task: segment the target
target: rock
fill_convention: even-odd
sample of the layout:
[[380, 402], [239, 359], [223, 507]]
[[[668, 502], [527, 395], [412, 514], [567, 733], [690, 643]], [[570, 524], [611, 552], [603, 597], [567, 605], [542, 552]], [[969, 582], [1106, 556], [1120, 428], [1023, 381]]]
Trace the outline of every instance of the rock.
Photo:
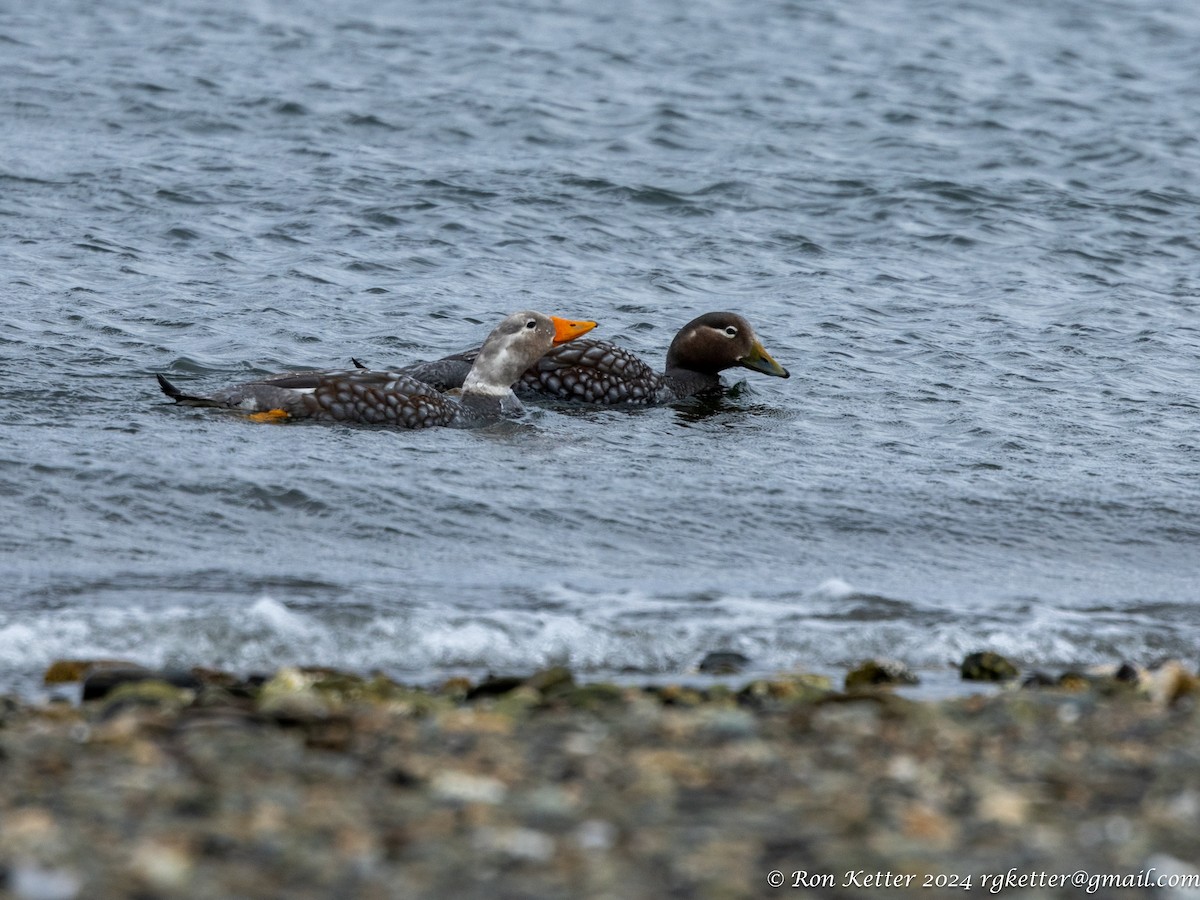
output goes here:
[[525, 686], [537, 691], [544, 697], [549, 697], [570, 690], [575, 684], [573, 675], [568, 668], [561, 666], [556, 666], [536, 672], [525, 681]]
[[615, 845], [618, 835], [618, 829], [610, 822], [599, 819], [586, 819], [577, 826], [574, 833], [574, 840], [580, 849], [591, 852], [607, 852]]
[[185, 847], [177, 843], [158, 840], [144, 840], [132, 847], [130, 864], [132, 870], [151, 887], [160, 891], [182, 891], [186, 890], [194, 868], [194, 860]]
[[567, 692], [574, 686], [574, 677], [568, 668], [560, 666], [557, 666], [538, 671], [527, 677], [491, 675], [476, 685], [467, 687], [464, 695], [466, 700], [471, 701], [491, 697], [500, 697], [521, 692], [536, 699], [542, 699]]
[[1146, 870], [1154, 872], [1161, 880], [1159, 889], [1156, 895], [1167, 900], [1200, 900], [1200, 868], [1166, 854], [1155, 854], [1145, 861]]
[[1156, 704], [1169, 707], [1184, 697], [1200, 694], [1200, 682], [1195, 673], [1190, 672], [1180, 661], [1171, 659], [1164, 661], [1148, 671], [1142, 688]]
[[101, 668], [90, 672], [84, 679], [82, 690], [82, 701], [88, 701], [104, 698], [120, 686], [143, 681], [156, 681], [182, 689], [196, 691], [202, 686], [202, 681], [189, 671], [183, 670], [164, 670], [158, 671], [140, 667], [121, 668]]
[[157, 708], [177, 713], [195, 700], [195, 691], [177, 686], [156, 678], [147, 678], [120, 683], [104, 695], [104, 708], [101, 717], [107, 719], [119, 712], [134, 707]]
[[257, 700], [259, 711], [269, 715], [280, 715], [303, 718], [357, 708], [388, 706], [410, 712], [427, 711], [433, 704], [433, 695], [404, 687], [378, 672], [368, 679], [359, 675], [321, 667], [282, 668], [255, 693], [249, 692]]
[[753, 737], [758, 732], [758, 721], [751, 712], [741, 708], [707, 707], [697, 712], [695, 727], [698, 733], [707, 736], [725, 739], [740, 739]]
[[1008, 788], [988, 784], [987, 789], [979, 788], [975, 789], [979, 795], [976, 805], [977, 816], [982, 820], [1015, 827], [1025, 824], [1030, 816], [1031, 803], [1024, 793]]
[[897, 685], [911, 685], [919, 683], [919, 678], [907, 665], [900, 661], [884, 659], [871, 659], [861, 663], [847, 674], [845, 680], [845, 689], [850, 690], [867, 687]]
[[436, 691], [439, 696], [456, 701], [468, 699], [473, 686], [468, 678], [461, 676], [455, 676], [448, 679], [439, 686]]
[[[22, 712], [22, 707], [19, 701], [12, 697], [5, 695], [0, 695], [0, 728], [3, 727], [9, 718], [14, 718]], [[3, 761], [3, 747], [0, 745], [0, 761]]]
[[1004, 681], [1016, 678], [1019, 674], [1017, 667], [1006, 658], [994, 652], [986, 651], [969, 654], [961, 663], [961, 673], [963, 680], [986, 681]]
[[1060, 689], [1072, 692], [1080, 693], [1086, 691], [1091, 687], [1091, 683], [1089, 679], [1085, 674], [1075, 671], [1064, 672], [1057, 680], [1056, 685]]
[[705, 689], [703, 693], [706, 699], [709, 703], [728, 706], [736, 704], [736, 691], [727, 684], [714, 684]]
[[455, 803], [497, 805], [504, 801], [507, 794], [507, 787], [503, 782], [496, 778], [447, 769], [439, 772], [431, 779], [430, 784], [433, 795], [439, 799]]
[[482, 698], [499, 696], [509, 693], [524, 684], [524, 679], [513, 676], [489, 676], [479, 683], [467, 689], [464, 696], [468, 702]]
[[285, 668], [280, 670], [261, 687], [257, 700], [259, 712], [283, 720], [302, 720], [321, 716], [331, 712], [331, 701], [314, 690], [316, 678], [313, 674], [294, 668]]
[[509, 827], [501, 828], [485, 826], [476, 830], [473, 837], [473, 845], [480, 852], [500, 855], [516, 860], [531, 862], [546, 862], [553, 857], [556, 846], [555, 840], [549, 835], [535, 829], [520, 827]]
[[760, 708], [778, 704], [787, 706], [803, 703], [814, 703], [826, 698], [833, 692], [830, 680], [824, 676], [805, 673], [793, 675], [772, 679], [757, 679], [744, 686], [736, 695], [739, 704]]
[[718, 650], [707, 653], [698, 665], [698, 671], [705, 674], [716, 675], [723, 675], [738, 674], [751, 662], [750, 658], [739, 652], [730, 650]]
[[11, 895], [19, 900], [74, 900], [79, 897], [82, 889], [81, 879], [72, 871], [64, 869], [52, 869], [30, 864], [19, 864], [12, 869], [8, 879]]
[[606, 683], [596, 683], [577, 686], [561, 696], [563, 701], [568, 706], [575, 709], [595, 709], [603, 706], [622, 703], [625, 698], [625, 691], [618, 686]]
[[650, 694], [657, 697], [662, 704], [668, 706], [696, 707], [704, 703], [704, 694], [696, 688], [674, 684], [668, 684], [659, 686], [653, 686], [647, 689]]
[[1033, 671], [1021, 683], [1022, 688], [1048, 688], [1057, 685], [1057, 679], [1047, 673], [1040, 671]]
[[130, 661], [107, 659], [92, 660], [84, 659], [69, 659], [53, 661], [43, 674], [43, 683], [47, 685], [83, 682], [90, 673], [104, 669], [114, 669], [135, 671], [144, 668], [138, 664]]
[[1141, 680], [1141, 675], [1137, 667], [1127, 661], [1122, 663], [1113, 676], [1116, 681], [1137, 684]]

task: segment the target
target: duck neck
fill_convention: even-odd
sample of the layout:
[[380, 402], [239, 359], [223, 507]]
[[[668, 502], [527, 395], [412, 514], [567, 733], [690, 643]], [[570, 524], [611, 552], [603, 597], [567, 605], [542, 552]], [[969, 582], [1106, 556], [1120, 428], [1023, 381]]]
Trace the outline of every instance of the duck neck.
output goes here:
[[481, 376], [476, 365], [467, 375], [463, 382], [462, 389], [464, 397], [490, 398], [499, 399], [511, 394], [511, 387], [500, 385], [491, 380]]
[[663, 381], [677, 396], [686, 396], [717, 387], [721, 384], [720, 374], [697, 371], [687, 368], [675, 366], [667, 368], [663, 376]]
[[519, 379], [528, 363], [509, 347], [489, 341], [481, 349], [463, 383], [463, 394], [483, 397], [502, 398], [511, 394], [511, 385]]

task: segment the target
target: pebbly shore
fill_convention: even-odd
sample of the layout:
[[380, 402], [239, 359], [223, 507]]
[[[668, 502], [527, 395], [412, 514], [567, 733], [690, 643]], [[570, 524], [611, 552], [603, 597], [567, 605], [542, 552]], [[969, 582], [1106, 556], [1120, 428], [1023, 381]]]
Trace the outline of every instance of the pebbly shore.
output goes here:
[[1020, 897], [1200, 897], [1200, 678], [1181, 662], [1089, 672], [1019, 673], [995, 655], [976, 655], [963, 663], [964, 676], [1002, 681], [998, 689], [935, 700], [909, 700], [896, 689], [912, 677], [902, 665], [872, 660], [839, 682], [802, 673], [697, 686], [580, 683], [565, 668], [415, 689], [387, 678], [312, 668], [249, 678], [212, 670], [153, 672], [117, 662], [61, 662], [46, 673], [48, 682], [80, 685], [75, 699], [41, 703], [0, 696], [0, 897], [33, 900], [108, 898], [611, 898], [907, 897], [995, 894]]

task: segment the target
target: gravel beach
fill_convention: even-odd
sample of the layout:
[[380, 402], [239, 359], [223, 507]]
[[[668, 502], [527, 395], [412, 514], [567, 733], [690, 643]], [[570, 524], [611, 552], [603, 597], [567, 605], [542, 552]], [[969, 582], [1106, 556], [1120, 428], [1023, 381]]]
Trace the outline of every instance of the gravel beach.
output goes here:
[[0, 896], [33, 900], [84, 898], [695, 898], [919, 896], [998, 894], [1021, 897], [1188, 897], [1200, 894], [1196, 835], [1200, 833], [1200, 717], [1196, 674], [1173, 661], [1152, 668], [1026, 676], [989, 693], [911, 701], [886, 684], [848, 688], [808, 674], [696, 687], [579, 683], [564, 669], [425, 689], [324, 669], [283, 669], [267, 677], [243, 678], [217, 671], [150, 672], [116, 664], [62, 663], [46, 674], [50, 681], [81, 680], [83, 700], [41, 703], [0, 697]]

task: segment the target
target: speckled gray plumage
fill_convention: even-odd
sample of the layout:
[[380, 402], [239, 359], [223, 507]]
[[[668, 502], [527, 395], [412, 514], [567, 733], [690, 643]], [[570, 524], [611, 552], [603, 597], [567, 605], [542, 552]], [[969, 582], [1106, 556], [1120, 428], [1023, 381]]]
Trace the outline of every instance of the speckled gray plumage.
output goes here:
[[[720, 386], [720, 371], [740, 365], [781, 377], [787, 377], [787, 371], [770, 360], [771, 366], [748, 364], [741, 360], [754, 349], [762, 350], [750, 324], [734, 313], [708, 313], [689, 322], [677, 333], [668, 351], [666, 371], [659, 373], [630, 351], [603, 340], [581, 339], [552, 349], [526, 370], [514, 387], [516, 395], [525, 399], [552, 399], [598, 405], [644, 406], [676, 402]], [[401, 370], [444, 391], [461, 385], [478, 351], [471, 350]], [[737, 330], [736, 338], [727, 339], [719, 335], [729, 326]]]
[[[513, 388], [517, 396], [529, 399], [552, 398], [601, 405], [627, 404], [636, 405], [671, 401], [672, 397], [659, 397], [662, 377], [630, 351], [604, 341], [581, 339], [553, 349], [525, 371]], [[478, 351], [470, 350], [459, 354], [405, 368], [404, 372], [445, 391], [461, 385]]]
[[600, 405], [644, 405], [673, 401], [674, 397], [663, 394], [663, 377], [630, 351], [604, 341], [585, 341], [560, 348], [571, 353], [555, 354], [550, 360], [544, 357], [527, 370], [514, 388], [520, 394], [528, 393]]
[[[331, 422], [351, 422], [413, 429], [440, 426], [466, 427], [484, 424], [521, 408], [509, 386], [530, 362], [547, 349], [555, 337], [555, 324], [550, 318], [529, 312], [511, 315], [495, 329], [471, 363], [467, 363], [463, 378], [469, 385], [454, 399], [409, 372], [375, 371], [361, 368], [330, 372], [313, 371], [270, 376], [201, 396], [186, 395], [160, 375], [160, 388], [178, 404], [230, 408], [252, 413], [280, 412], [279, 416]], [[581, 323], [591, 328], [595, 323]]]
[[287, 404], [280, 407], [293, 416], [325, 421], [352, 422], [401, 427], [410, 429], [467, 424], [462, 405], [418, 380], [399, 373], [353, 370], [321, 376], [313, 392], [296, 396]]
[[[440, 426], [469, 426], [484, 417], [478, 402], [464, 404], [405, 374], [354, 369], [345, 371], [307, 373], [268, 378], [261, 381], [242, 384], [216, 392], [208, 397], [171, 396], [184, 405], [219, 407], [254, 413], [282, 409], [289, 417], [331, 422], [349, 422], [383, 425], [412, 429]], [[494, 405], [498, 416], [501, 409], [497, 400]]]

